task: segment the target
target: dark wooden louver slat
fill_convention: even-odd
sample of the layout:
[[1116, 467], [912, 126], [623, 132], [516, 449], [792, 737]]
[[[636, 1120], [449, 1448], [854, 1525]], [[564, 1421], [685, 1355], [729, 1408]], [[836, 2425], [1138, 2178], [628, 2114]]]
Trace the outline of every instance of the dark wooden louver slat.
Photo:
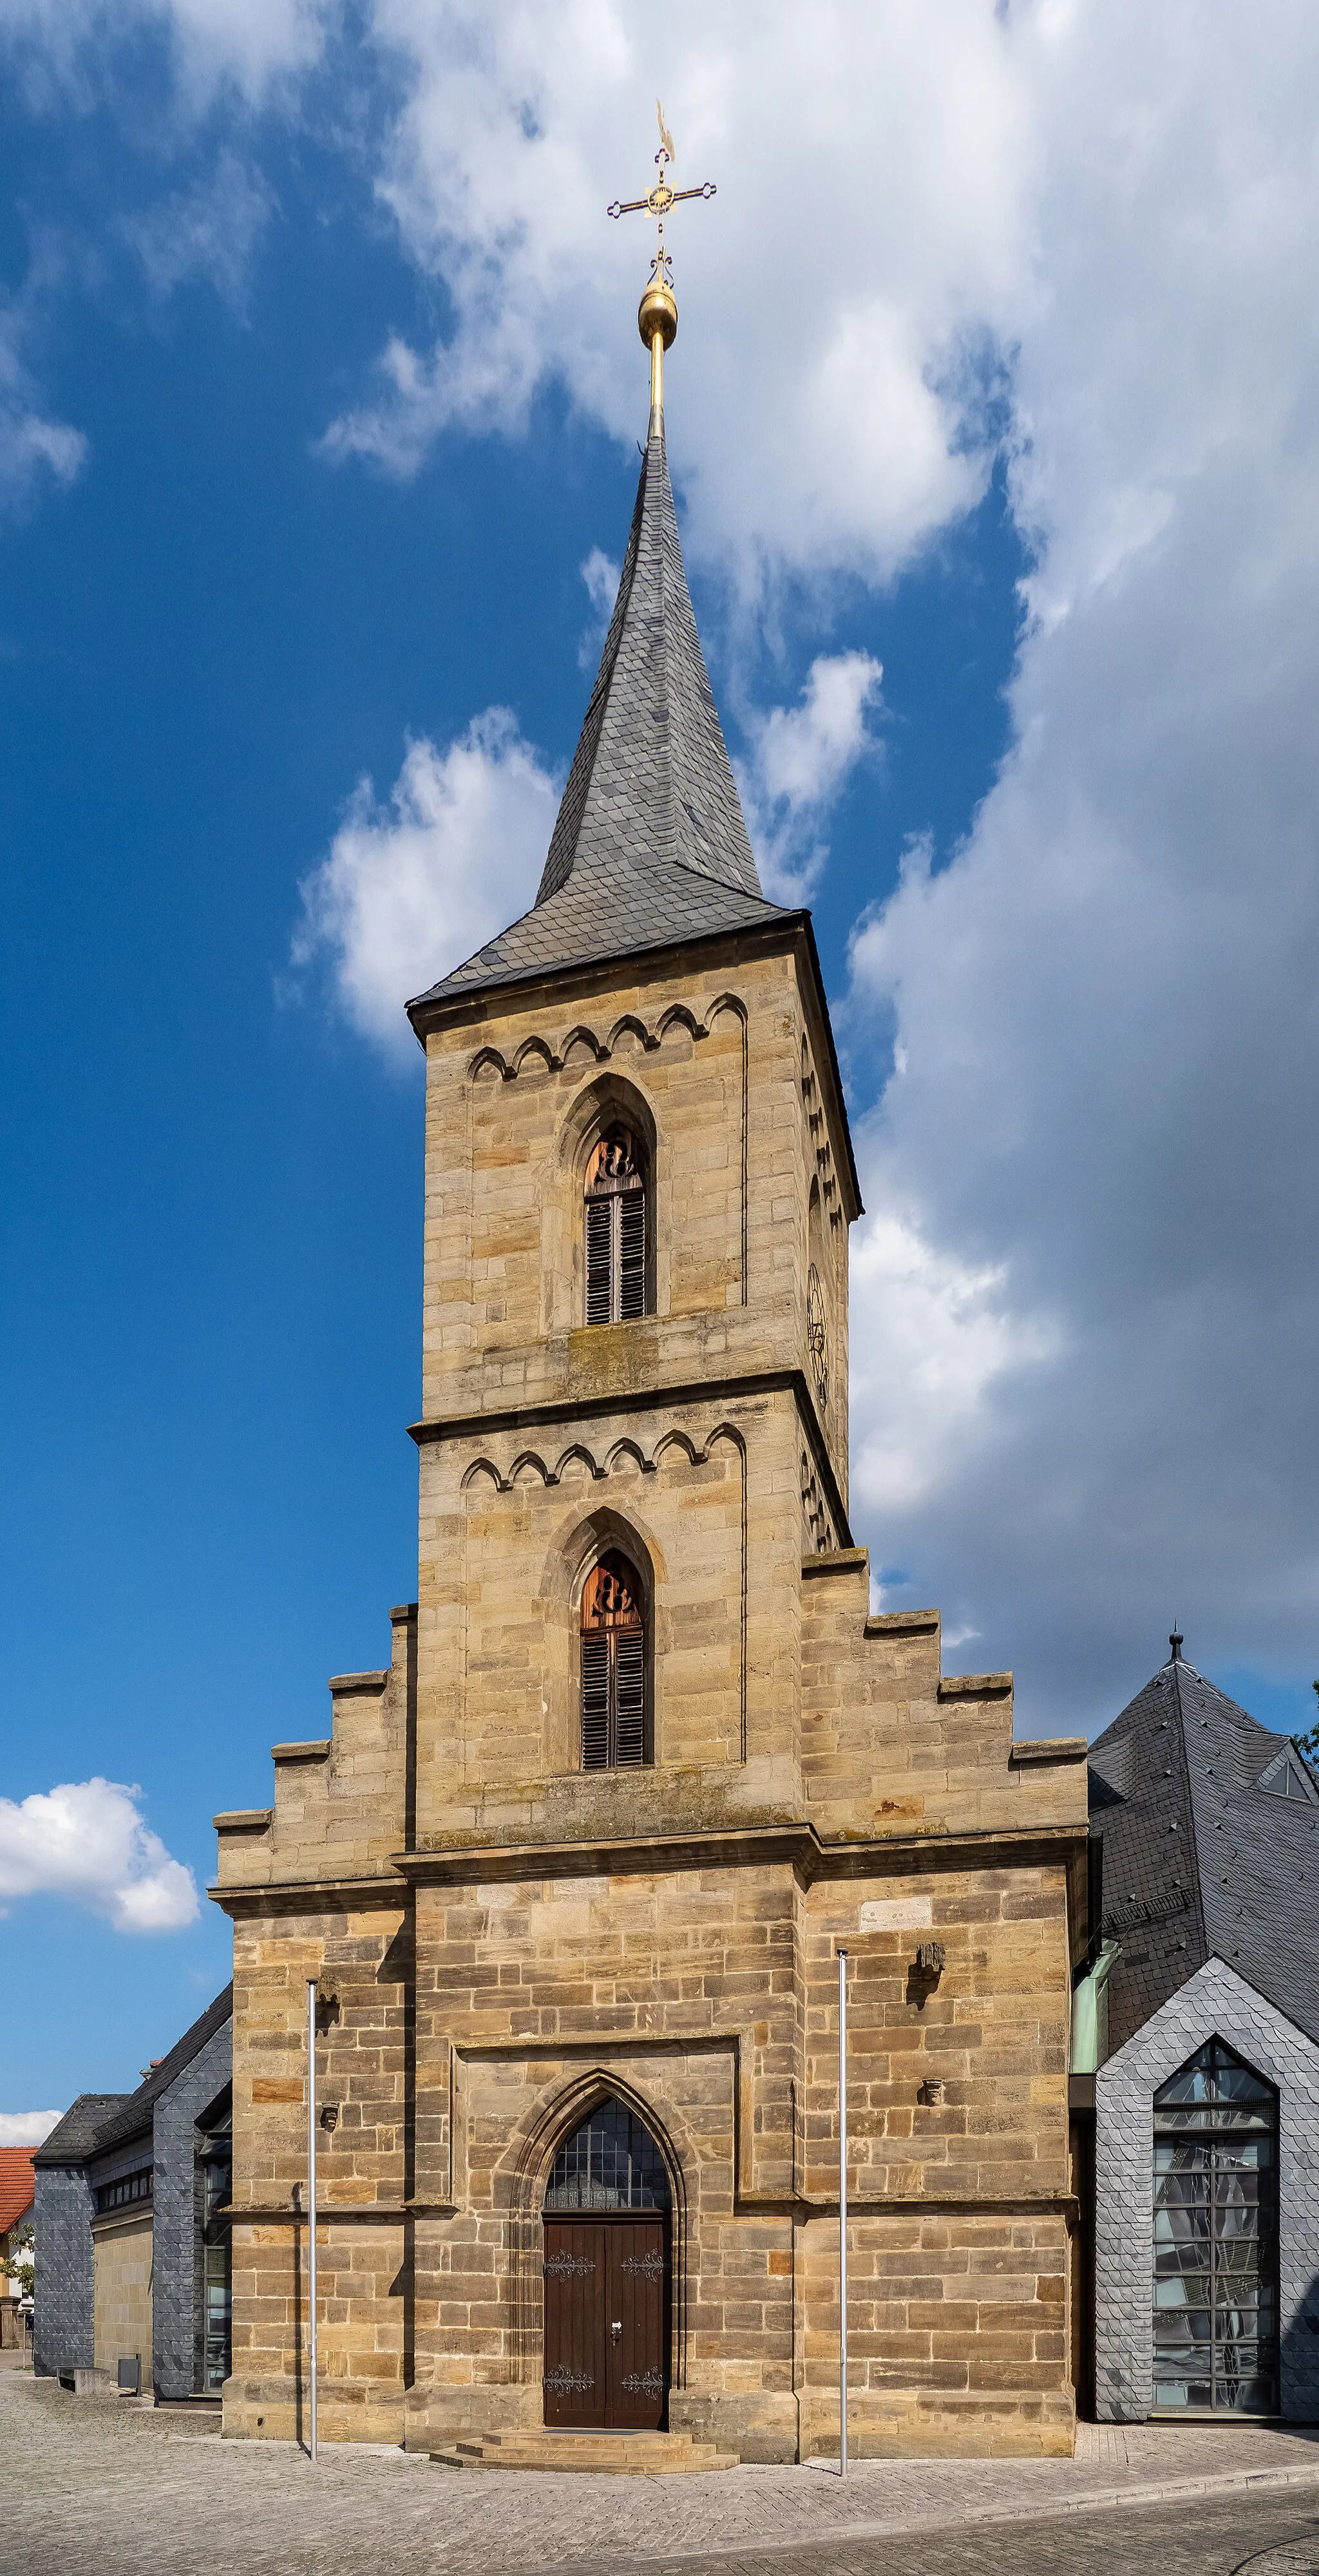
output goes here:
[[619, 1318], [628, 1319], [642, 1315], [645, 1310], [645, 1191], [635, 1188], [618, 1199], [619, 1249]]
[[614, 1648], [614, 1761], [619, 1766], [639, 1766], [645, 1763], [644, 1718], [644, 1645], [641, 1631], [617, 1631], [611, 1641]]
[[607, 1633], [594, 1636], [582, 1635], [581, 1647], [582, 1768], [611, 1768], [610, 1688], [611, 1640]]
[[609, 1197], [586, 1201], [586, 1321], [589, 1326], [611, 1321], [612, 1249], [612, 1222], [614, 1202]]

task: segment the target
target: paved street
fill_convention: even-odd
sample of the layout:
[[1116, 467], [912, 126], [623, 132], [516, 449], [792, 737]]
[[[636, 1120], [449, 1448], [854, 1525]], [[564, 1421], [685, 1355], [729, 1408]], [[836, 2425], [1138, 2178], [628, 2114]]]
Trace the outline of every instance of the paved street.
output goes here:
[[[944, 2576], [964, 2569], [1027, 2576], [1093, 2571], [1226, 2576], [1319, 2576], [1319, 2437], [1214, 2427], [1085, 2429], [1076, 2462], [859, 2463], [844, 2487], [832, 2468], [744, 2469], [706, 2477], [644, 2479], [443, 2471], [399, 2453], [347, 2447], [326, 2451], [316, 2469], [290, 2446], [222, 2443], [215, 2419], [71, 2397], [52, 2383], [0, 2370], [0, 2456], [5, 2474], [0, 2560], [5, 2576], [372, 2576], [525, 2576], [552, 2567], [594, 2576], [626, 2566], [672, 2576]], [[1205, 2481], [1266, 2481], [1206, 2494]], [[1153, 2490], [1163, 2497], [1135, 2511], [1125, 2498]]]

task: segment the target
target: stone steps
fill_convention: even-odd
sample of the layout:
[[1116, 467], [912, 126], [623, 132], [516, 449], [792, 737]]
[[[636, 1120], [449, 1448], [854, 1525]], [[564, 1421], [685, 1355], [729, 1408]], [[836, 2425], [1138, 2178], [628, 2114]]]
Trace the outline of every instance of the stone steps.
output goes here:
[[430, 2454], [432, 2464], [453, 2469], [491, 2469], [550, 2470], [608, 2474], [680, 2474], [728, 2469], [738, 2464], [737, 2455], [682, 2433], [539, 2430], [462, 2439]]

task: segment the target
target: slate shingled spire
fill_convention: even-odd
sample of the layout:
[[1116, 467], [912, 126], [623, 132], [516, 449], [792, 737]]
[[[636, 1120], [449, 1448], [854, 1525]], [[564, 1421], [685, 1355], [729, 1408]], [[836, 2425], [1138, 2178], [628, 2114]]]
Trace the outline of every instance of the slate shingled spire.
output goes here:
[[618, 854], [674, 862], [755, 897], [761, 888], [701, 649], [682, 561], [662, 427], [648, 439], [616, 604], [538, 892], [538, 906], [557, 893], [573, 873], [608, 869]]
[[521, 977], [789, 917], [764, 899], [704, 660], [685, 578], [660, 415], [652, 420], [615, 608], [533, 909], [409, 1007]]

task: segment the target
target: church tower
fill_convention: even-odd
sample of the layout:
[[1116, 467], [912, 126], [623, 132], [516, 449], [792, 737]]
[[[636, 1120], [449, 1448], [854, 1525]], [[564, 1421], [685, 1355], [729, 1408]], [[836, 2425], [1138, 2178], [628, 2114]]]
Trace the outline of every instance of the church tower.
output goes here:
[[651, 421], [616, 605], [533, 909], [408, 1007], [428, 1064], [418, 1601], [394, 1612], [390, 1666], [333, 1680], [330, 1735], [276, 1748], [274, 1805], [221, 1815], [218, 1900], [235, 1919], [233, 2351], [225, 2430], [286, 2437], [301, 2421], [306, 2333], [306, 1979], [319, 1981], [321, 2433], [506, 2460], [625, 2433], [707, 2456], [786, 2461], [839, 2447], [837, 1951], [848, 1949], [851, 1998], [850, 2441], [854, 2451], [1071, 2450], [1067, 2029], [1072, 1962], [1084, 1950], [1085, 1743], [1013, 1743], [1010, 1675], [943, 1676], [937, 1612], [872, 1616], [868, 1564], [847, 1517], [848, 1229], [862, 1209], [811, 920], [763, 895], [688, 596], [666, 457], [662, 370], [677, 318], [662, 256], [639, 316], [653, 355]]

